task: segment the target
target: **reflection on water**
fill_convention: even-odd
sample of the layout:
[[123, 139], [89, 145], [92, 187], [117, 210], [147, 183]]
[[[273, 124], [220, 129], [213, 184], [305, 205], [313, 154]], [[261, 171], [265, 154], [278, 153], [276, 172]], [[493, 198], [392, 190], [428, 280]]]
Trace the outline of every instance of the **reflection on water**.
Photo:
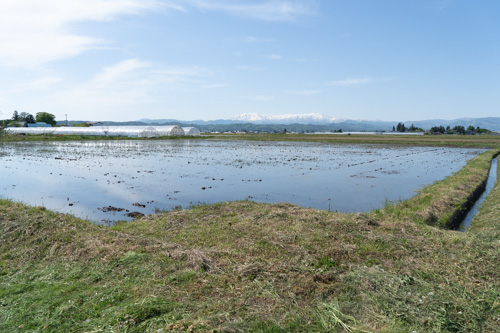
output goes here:
[[[350, 212], [368, 211], [383, 206], [384, 202], [407, 199], [423, 186], [444, 178], [463, 167], [466, 161], [484, 150], [456, 148], [395, 147], [375, 145], [346, 145], [299, 142], [265, 142], [186, 140], [169, 140], [165, 141], [119, 141], [8, 143], [0, 144], [0, 196], [34, 205], [41, 205], [60, 212], [69, 213], [98, 222], [130, 219], [125, 213], [137, 211], [145, 214], [203, 203], [248, 199], [260, 202], [291, 202], [302, 206]], [[121, 211], [108, 210], [109, 206], [125, 209]]]

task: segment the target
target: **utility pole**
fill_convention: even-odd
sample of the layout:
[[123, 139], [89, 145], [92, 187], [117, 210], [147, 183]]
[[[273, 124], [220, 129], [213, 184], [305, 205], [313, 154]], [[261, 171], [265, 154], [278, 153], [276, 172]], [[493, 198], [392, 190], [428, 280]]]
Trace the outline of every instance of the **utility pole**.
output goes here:
[[66, 119], [66, 126], [68, 127], [67, 113], [66, 115], [65, 113]]

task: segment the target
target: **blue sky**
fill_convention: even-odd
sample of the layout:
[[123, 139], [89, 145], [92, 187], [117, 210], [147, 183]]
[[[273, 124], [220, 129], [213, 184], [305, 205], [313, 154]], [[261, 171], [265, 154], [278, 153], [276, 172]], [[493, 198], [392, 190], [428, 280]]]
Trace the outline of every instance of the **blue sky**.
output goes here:
[[258, 113], [270, 115], [316, 113], [338, 118], [403, 121], [412, 120], [500, 116], [500, 0], [266, 0], [1, 0], [0, 5], [0, 119], [10, 118], [14, 110], [35, 114], [42, 111], [56, 114], [56, 119], [85, 120], [109, 120], [124, 121], [145, 118], [206, 119], [226, 119], [242, 113]]

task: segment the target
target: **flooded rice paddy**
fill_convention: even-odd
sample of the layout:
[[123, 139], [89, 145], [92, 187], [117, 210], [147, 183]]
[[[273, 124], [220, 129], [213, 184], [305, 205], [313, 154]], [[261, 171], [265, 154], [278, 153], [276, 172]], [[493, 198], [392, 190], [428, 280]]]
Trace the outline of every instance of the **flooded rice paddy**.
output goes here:
[[97, 223], [110, 223], [117, 220], [130, 220], [134, 217], [155, 212], [205, 203], [248, 199], [260, 202], [289, 202], [303, 206], [342, 212], [360, 212], [382, 207], [386, 201], [395, 201], [409, 198], [426, 185], [445, 178], [463, 167], [467, 160], [484, 151], [480, 149], [421, 147], [406, 147], [371, 145], [345, 145], [299, 142], [266, 142], [187, 140], [169, 140], [165, 141], [40, 142], [0, 143], [0, 197], [35, 205], [89, 219]]

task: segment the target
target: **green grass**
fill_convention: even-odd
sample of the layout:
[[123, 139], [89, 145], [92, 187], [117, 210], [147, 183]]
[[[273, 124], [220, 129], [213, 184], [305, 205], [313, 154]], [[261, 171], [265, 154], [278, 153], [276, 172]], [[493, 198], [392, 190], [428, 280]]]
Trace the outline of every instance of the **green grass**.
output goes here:
[[98, 226], [84, 220], [7, 200], [0, 200], [0, 332], [155, 332], [159, 331], [228, 332], [337, 332], [489, 332], [500, 331], [500, 228], [499, 224], [500, 186], [495, 187], [483, 205], [469, 232], [464, 233], [448, 229], [456, 214], [487, 175], [490, 160], [499, 150], [492, 150], [472, 160], [459, 172], [422, 190], [416, 197], [369, 213], [345, 214], [303, 208], [289, 204], [261, 204], [245, 201], [204, 205], [147, 216], [130, 223], [122, 222], [112, 227]]

